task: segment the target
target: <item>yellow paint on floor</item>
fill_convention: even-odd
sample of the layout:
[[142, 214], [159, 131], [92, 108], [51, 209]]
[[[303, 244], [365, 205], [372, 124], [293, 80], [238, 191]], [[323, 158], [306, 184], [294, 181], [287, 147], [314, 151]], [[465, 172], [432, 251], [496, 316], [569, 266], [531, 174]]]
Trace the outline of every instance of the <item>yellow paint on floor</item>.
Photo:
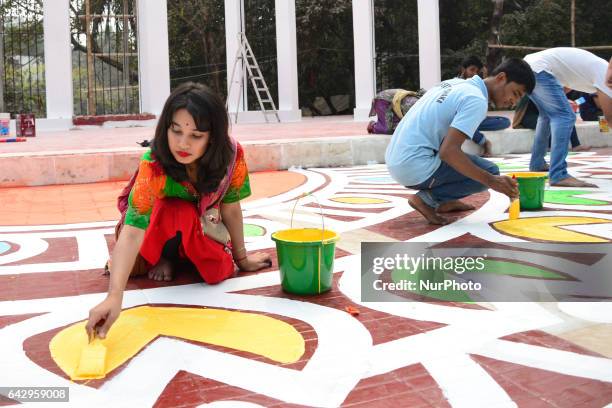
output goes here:
[[532, 217], [513, 220], [506, 220], [493, 223], [493, 227], [503, 233], [517, 237], [545, 241], [560, 242], [602, 243], [609, 242], [609, 240], [562, 228], [566, 226], [593, 224], [611, 223], [612, 221], [607, 219], [588, 217], [566, 216], [553, 216], [551, 217]]
[[367, 197], [334, 197], [329, 200], [336, 202], [350, 204], [377, 204], [388, 203], [389, 201], [383, 199]]
[[[166, 336], [216, 345], [260, 355], [280, 363], [292, 363], [298, 361], [305, 351], [305, 342], [300, 333], [291, 325], [278, 319], [258, 314], [207, 308], [154, 307], [142, 306], [123, 311], [111, 329], [106, 339], [101, 341], [107, 348], [105, 375], [109, 373], [133, 357], [158, 336]], [[74, 380], [83, 379], [76, 376], [76, 369], [83, 349], [87, 343], [87, 335], [85, 329], [85, 322], [79, 322], [68, 327], [57, 333], [52, 339], [49, 346], [52, 358], [61, 369]]]

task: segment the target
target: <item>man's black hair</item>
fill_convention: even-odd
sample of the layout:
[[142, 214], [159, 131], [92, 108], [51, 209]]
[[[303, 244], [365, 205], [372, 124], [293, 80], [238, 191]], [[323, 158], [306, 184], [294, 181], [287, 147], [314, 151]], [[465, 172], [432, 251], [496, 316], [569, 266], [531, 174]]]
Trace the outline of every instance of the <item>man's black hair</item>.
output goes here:
[[535, 76], [529, 64], [522, 59], [515, 58], [511, 58], [504, 61], [493, 70], [490, 76], [494, 76], [502, 72], [506, 73], [507, 82], [514, 82], [520, 85], [524, 85], [527, 93], [531, 94], [535, 86]]
[[470, 66], [476, 66], [479, 70], [483, 68], [483, 64], [479, 58], [475, 56], [472, 55], [462, 60], [461, 65], [462, 68], [466, 69]]

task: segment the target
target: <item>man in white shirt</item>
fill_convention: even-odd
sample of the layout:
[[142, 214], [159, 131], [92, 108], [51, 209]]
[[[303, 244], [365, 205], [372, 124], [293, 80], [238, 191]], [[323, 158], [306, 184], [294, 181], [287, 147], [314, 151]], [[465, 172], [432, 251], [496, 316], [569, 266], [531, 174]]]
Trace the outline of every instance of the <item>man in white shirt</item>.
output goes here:
[[472, 138], [477, 128], [486, 116], [489, 100], [499, 107], [510, 107], [517, 103], [525, 93], [530, 92], [535, 84], [534, 75], [527, 62], [517, 59], [509, 59], [493, 71], [492, 75], [484, 80], [477, 76], [467, 80], [455, 78], [444, 82], [428, 91], [407, 113], [397, 127], [387, 148], [385, 158], [390, 175], [398, 182], [407, 187], [419, 190], [417, 194], [410, 198], [409, 204], [433, 224], [445, 224], [450, 221], [440, 214], [448, 212], [468, 210], [474, 208], [458, 200], [464, 197], [491, 188], [513, 198], [518, 197], [518, 189], [515, 181], [508, 177], [499, 175], [499, 168], [493, 163], [474, 155], [465, 154], [460, 148], [466, 138]]
[[608, 87], [612, 89], [612, 58], [611, 56], [606, 74], [606, 82]]
[[565, 95], [563, 87], [589, 93], [596, 93], [606, 119], [612, 121], [612, 90], [606, 84], [605, 76], [608, 65], [606, 61], [587, 51], [575, 48], [558, 47], [527, 55], [525, 59], [535, 73], [536, 85], [530, 97], [539, 110], [539, 114], [530, 164], [530, 171], [544, 171], [549, 168], [544, 159], [548, 146], [548, 140], [551, 139], [551, 146], [549, 180], [551, 186], [580, 187], [597, 187], [596, 185], [574, 178], [568, 174], [566, 159], [569, 141], [575, 122], [575, 115]]

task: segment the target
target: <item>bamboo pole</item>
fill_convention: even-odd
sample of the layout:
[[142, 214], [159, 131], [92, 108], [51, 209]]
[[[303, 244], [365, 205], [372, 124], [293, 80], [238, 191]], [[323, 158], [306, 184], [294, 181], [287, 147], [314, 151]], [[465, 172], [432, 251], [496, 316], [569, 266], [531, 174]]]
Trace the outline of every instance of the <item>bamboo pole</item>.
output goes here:
[[90, 0], [85, 0], [86, 11], [85, 20], [86, 29], [85, 31], [86, 37], [87, 53], [88, 99], [88, 115], [96, 115], [96, 111], [94, 83], [94, 65], [92, 48], [93, 48], [91, 29], [91, 17]]
[[[491, 48], [512, 49], [523, 50], [539, 51], [547, 49], [551, 47], [544, 47], [522, 46], [507, 45], [497, 44], [489, 44], [488, 47]], [[578, 48], [588, 50], [608, 50], [612, 49], [612, 45], [607, 46], [595, 46], [575, 47]]]
[[571, 27], [571, 46], [574, 47], [576, 46], [575, 17], [576, 11], [576, 7], [575, 9], [576, 4], [575, 0], [571, 0], [571, 15], [570, 19]]

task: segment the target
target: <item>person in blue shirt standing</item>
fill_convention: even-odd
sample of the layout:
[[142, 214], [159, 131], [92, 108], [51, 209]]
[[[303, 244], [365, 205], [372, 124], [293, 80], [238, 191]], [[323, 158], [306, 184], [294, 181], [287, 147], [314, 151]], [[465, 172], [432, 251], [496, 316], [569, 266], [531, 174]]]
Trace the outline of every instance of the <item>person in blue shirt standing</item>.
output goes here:
[[469, 210], [474, 208], [460, 201], [463, 197], [491, 188], [514, 199], [519, 195], [516, 181], [506, 176], [500, 176], [498, 167], [493, 162], [463, 152], [460, 147], [466, 139], [473, 137], [477, 128], [486, 116], [489, 101], [499, 108], [511, 107], [519, 101], [523, 95], [532, 91], [535, 85], [535, 77], [529, 65], [521, 59], [509, 59], [496, 68], [486, 80], [474, 75], [470, 80], [454, 79], [444, 82], [428, 91], [410, 110], [398, 125], [386, 150], [385, 158], [390, 175], [400, 184], [419, 191], [409, 199], [409, 204], [433, 224], [445, 224], [450, 221], [441, 214], [453, 211]]

